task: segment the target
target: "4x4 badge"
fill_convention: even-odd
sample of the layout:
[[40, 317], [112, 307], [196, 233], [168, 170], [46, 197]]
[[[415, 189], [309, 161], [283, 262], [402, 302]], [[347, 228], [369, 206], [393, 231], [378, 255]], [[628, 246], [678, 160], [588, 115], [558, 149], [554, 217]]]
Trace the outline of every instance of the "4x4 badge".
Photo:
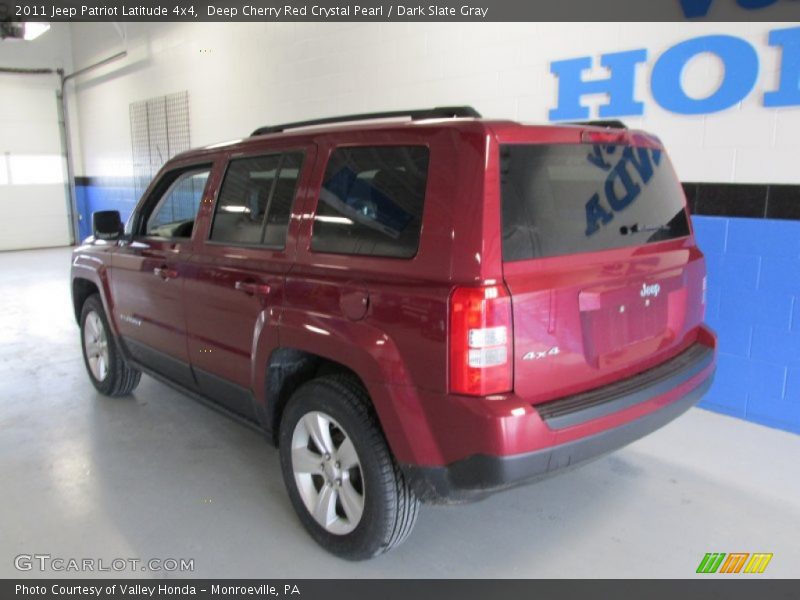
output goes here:
[[527, 361], [530, 360], [538, 360], [553, 356], [556, 356], [560, 354], [560, 348], [556, 346], [547, 350], [539, 352], [529, 352], [523, 356], [523, 360]]

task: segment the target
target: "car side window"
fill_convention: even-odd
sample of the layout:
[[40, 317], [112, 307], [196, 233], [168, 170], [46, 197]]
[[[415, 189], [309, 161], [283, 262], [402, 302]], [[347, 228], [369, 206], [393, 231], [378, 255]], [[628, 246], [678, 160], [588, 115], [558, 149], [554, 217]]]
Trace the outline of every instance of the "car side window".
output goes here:
[[190, 170], [179, 175], [172, 183], [158, 202], [146, 222], [145, 235], [169, 239], [180, 238], [191, 238], [192, 233], [197, 215], [210, 172], [210, 168], [203, 168]]
[[327, 166], [314, 219], [311, 248], [317, 252], [405, 258], [412, 258], [418, 250], [428, 170], [429, 149], [422, 146], [339, 147], [332, 153]]
[[304, 154], [296, 152], [290, 153], [234, 159], [230, 163], [219, 194], [210, 236], [210, 241], [229, 244], [260, 245], [277, 248], [284, 248], [292, 206]]

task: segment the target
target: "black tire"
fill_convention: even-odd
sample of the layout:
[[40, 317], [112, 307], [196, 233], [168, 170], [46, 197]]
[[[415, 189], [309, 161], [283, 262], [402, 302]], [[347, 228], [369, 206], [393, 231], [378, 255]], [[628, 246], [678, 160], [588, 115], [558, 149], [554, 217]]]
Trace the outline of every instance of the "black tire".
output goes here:
[[[349, 560], [365, 560], [391, 550], [405, 540], [413, 528], [418, 514], [419, 502], [407, 483], [388, 447], [366, 390], [352, 377], [333, 375], [315, 379], [301, 386], [291, 397], [280, 421], [279, 443], [282, 472], [291, 501], [302, 523], [311, 535], [323, 548], [336, 555]], [[299, 492], [292, 464], [292, 440], [297, 423], [307, 414], [316, 411], [329, 415], [348, 435], [357, 453], [363, 481], [363, 513], [356, 527], [350, 533], [340, 534], [332, 533], [315, 520], [307, 508]]]
[[[99, 294], [94, 294], [86, 299], [82, 307], [80, 324], [81, 334], [81, 345], [86, 369], [90, 379], [95, 388], [101, 393], [108, 396], [124, 396], [130, 394], [137, 386], [141, 378], [141, 372], [127, 364], [109, 327], [107, 318]], [[87, 319], [93, 314], [98, 316], [104, 330], [108, 358], [106, 375], [100, 380], [92, 371], [87, 353], [86, 335]]]

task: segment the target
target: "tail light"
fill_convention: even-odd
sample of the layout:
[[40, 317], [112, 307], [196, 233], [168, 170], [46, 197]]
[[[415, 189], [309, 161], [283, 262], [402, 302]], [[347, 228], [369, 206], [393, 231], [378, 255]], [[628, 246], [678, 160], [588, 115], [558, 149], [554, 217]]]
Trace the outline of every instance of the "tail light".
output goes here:
[[452, 393], [480, 396], [508, 392], [512, 390], [513, 362], [511, 297], [503, 284], [479, 287], [462, 287], [454, 289], [450, 301], [450, 389]]

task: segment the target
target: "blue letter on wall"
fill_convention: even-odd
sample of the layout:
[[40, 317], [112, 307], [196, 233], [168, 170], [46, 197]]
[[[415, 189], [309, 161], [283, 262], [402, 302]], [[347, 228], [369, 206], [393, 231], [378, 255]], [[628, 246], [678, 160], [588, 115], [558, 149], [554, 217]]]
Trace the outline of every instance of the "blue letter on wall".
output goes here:
[[800, 105], [800, 26], [795, 28], [775, 30], [769, 33], [769, 45], [782, 47], [782, 53], [780, 75], [780, 86], [778, 90], [764, 95], [764, 106], [771, 107], [795, 106]]
[[[720, 111], [735, 105], [749, 94], [756, 83], [759, 67], [758, 57], [754, 48], [748, 43], [740, 38], [724, 35], [711, 35], [688, 40], [678, 44], [667, 50], [657, 61], [652, 71], [652, 94], [656, 101], [665, 109], [680, 114], [704, 114]], [[714, 53], [724, 64], [724, 78], [718, 89], [707, 98], [697, 99], [689, 97], [683, 89], [681, 81], [683, 69], [691, 59], [702, 53]]]
[[636, 65], [647, 60], [647, 53], [645, 49], [602, 55], [601, 64], [612, 72], [608, 78], [587, 81], [582, 78], [582, 72], [592, 66], [591, 56], [555, 62], [551, 63], [551, 72], [557, 76], [559, 81], [558, 106], [548, 114], [551, 121], [583, 119], [589, 119], [589, 109], [581, 105], [580, 101], [583, 96], [593, 94], [608, 94], [609, 102], [600, 106], [599, 117], [639, 116], [644, 113], [644, 105], [634, 99], [634, 90]]

